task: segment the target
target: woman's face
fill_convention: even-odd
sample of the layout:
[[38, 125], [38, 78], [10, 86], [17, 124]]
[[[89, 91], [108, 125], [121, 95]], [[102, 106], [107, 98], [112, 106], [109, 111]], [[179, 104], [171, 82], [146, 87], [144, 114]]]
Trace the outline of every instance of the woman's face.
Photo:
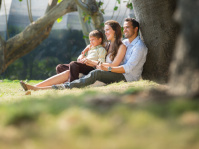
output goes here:
[[107, 40], [113, 40], [114, 38], [115, 32], [110, 25], [105, 25], [104, 29], [105, 31], [105, 33]]

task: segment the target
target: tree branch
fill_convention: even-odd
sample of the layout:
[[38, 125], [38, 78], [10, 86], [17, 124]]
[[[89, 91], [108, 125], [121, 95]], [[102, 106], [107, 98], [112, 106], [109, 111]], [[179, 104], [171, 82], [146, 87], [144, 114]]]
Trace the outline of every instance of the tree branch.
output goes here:
[[91, 11], [88, 5], [84, 3], [80, 0], [75, 0], [75, 3], [84, 11], [89, 14], [90, 14], [90, 10]]
[[9, 39], [8, 27], [8, 23], [7, 14], [6, 7], [5, 0], [4, 1], [5, 12], [6, 22], [6, 27], [7, 39]]
[[55, 20], [61, 16], [62, 16], [67, 13], [72, 12], [76, 10], [76, 6], [74, 1], [70, 0], [65, 0], [63, 1], [57, 5], [48, 12], [47, 11], [46, 15], [40, 18], [36, 21], [32, 23], [22, 32], [18, 34], [12, 38], [10, 38], [7, 42], [6, 48], [7, 50], [6, 54], [6, 58], [10, 56], [13, 52], [14, 51], [18, 49], [18, 50], [22, 50], [21, 49], [26, 42], [31, 40], [39, 33], [44, 30], [52, 23], [54, 23]]
[[27, 1], [27, 6], [29, 19], [32, 24], [33, 21], [31, 9], [31, 1], [30, 1], [30, 5], [29, 7], [29, 2], [28, 1], [30, 0], [28, 0]]
[[[6, 60], [5, 64], [5, 68], [7, 68], [12, 62], [30, 52], [31, 51], [45, 39], [47, 38], [56, 19], [63, 15], [67, 13], [72, 12], [77, 10], [76, 5], [76, 3], [72, 0], [64, 0], [59, 4], [57, 6], [57, 0], [49, 0], [49, 4], [45, 16], [44, 16], [40, 18], [36, 21], [32, 23], [22, 32], [7, 41], [6, 47], [5, 60]], [[52, 9], [52, 5], [53, 3], [54, 7]]]
[[48, 4], [47, 8], [45, 12], [45, 14], [51, 10], [55, 5], [57, 5], [58, 0], [48, 0]]
[[0, 47], [5, 44], [5, 40], [0, 36]]

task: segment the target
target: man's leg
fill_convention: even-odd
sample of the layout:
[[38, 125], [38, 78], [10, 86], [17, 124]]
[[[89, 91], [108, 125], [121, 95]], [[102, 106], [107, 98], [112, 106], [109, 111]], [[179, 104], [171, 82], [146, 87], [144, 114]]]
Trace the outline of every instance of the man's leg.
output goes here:
[[88, 75], [84, 76], [84, 77], [77, 80], [75, 80], [71, 82], [67, 82], [64, 84], [65, 88], [79, 88], [87, 86], [94, 83], [94, 82], [98, 80], [99, 81], [103, 82], [107, 84], [115, 82], [126, 81], [126, 80], [123, 74], [110, 72], [99, 70], [96, 69], [96, 70], [91, 71]]

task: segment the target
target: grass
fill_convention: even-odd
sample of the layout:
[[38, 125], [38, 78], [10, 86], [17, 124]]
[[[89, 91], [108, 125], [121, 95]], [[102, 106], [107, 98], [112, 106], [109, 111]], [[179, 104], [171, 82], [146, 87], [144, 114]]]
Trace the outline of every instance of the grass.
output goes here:
[[[146, 98], [150, 98], [148, 92], [148, 88], [162, 88], [162, 86], [155, 83], [143, 80], [138, 82], [126, 83], [122, 82], [100, 87], [89, 87], [81, 89], [77, 89], [57, 91], [53, 90], [31, 92], [31, 95], [27, 95], [22, 91], [18, 81], [3, 80], [0, 84], [0, 148], [7, 149], [52, 149], [56, 148], [63, 149], [126, 149], [189, 149], [198, 149], [199, 145], [199, 104], [198, 100], [190, 100], [179, 98], [166, 102], [152, 102], [148, 101], [139, 103], [139, 99]], [[29, 84], [35, 84], [40, 81], [30, 81]]]

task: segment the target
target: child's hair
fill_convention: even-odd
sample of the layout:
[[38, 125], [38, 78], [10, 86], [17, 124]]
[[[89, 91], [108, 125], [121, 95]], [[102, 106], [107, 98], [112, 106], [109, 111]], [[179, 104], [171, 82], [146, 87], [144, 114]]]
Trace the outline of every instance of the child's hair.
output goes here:
[[101, 44], [103, 44], [104, 41], [103, 34], [101, 31], [97, 30], [94, 30], [89, 33], [89, 37], [95, 37], [99, 39], [100, 37], [102, 40]]

